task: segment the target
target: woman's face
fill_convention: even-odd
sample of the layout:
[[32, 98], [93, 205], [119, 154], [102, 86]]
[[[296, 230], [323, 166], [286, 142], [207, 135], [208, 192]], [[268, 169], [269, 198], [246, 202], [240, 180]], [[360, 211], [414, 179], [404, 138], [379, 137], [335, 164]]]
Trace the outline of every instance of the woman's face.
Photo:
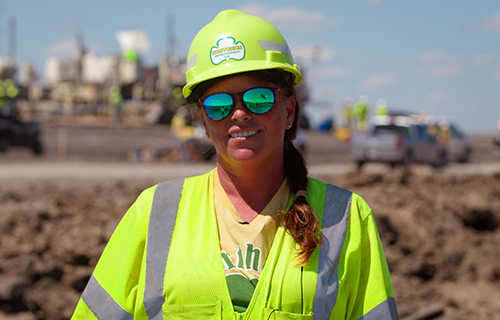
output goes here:
[[[212, 141], [218, 152], [218, 162], [223, 165], [231, 165], [237, 162], [253, 162], [257, 164], [266, 165], [273, 161], [283, 161], [284, 135], [288, 125], [293, 122], [295, 109], [295, 99], [286, 99], [280, 91], [275, 91], [275, 102], [271, 110], [264, 114], [253, 114], [242, 105], [241, 96], [235, 98], [235, 105], [230, 115], [221, 120], [213, 120], [207, 117], [205, 113], [200, 113], [208, 136]], [[260, 87], [278, 87], [273, 84], [252, 76], [240, 75], [223, 80], [210, 87], [204, 94], [204, 96], [216, 93], [229, 93], [242, 92], [251, 88]]]

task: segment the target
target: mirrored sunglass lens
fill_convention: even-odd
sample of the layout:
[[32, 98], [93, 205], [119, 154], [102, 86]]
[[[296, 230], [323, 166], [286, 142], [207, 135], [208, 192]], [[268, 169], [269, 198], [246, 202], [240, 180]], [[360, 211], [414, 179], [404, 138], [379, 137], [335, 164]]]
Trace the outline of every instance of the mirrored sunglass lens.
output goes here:
[[231, 96], [227, 94], [215, 94], [206, 98], [203, 103], [204, 104], [204, 108], [207, 114], [211, 119], [216, 120], [220, 120], [226, 117], [231, 112], [233, 105], [233, 100]]
[[272, 107], [274, 103], [274, 94], [272, 90], [265, 88], [256, 88], [246, 91], [243, 96], [243, 100], [247, 108], [252, 112], [258, 114], [262, 114], [268, 112]]

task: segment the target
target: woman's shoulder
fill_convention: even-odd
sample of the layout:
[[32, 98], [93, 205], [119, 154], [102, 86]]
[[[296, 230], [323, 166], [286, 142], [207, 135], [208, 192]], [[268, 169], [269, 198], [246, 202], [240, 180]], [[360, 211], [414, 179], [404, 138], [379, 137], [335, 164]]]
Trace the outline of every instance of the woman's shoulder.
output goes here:
[[316, 178], [309, 177], [309, 188], [307, 188], [313, 192], [316, 192], [316, 190], [322, 190], [322, 192], [330, 192], [329, 197], [339, 198], [343, 197], [349, 201], [351, 209], [351, 213], [354, 211], [364, 217], [371, 214], [371, 210], [366, 201], [358, 194], [354, 192], [344, 188], [328, 183]]
[[349, 196], [354, 193], [351, 191], [338, 186], [321, 180], [316, 178], [308, 177], [309, 183], [309, 189], [314, 190], [321, 190], [325, 192], [328, 190], [336, 194], [344, 194], [347, 196]]
[[144, 190], [138, 198], [148, 198], [152, 196], [154, 198], [167, 196], [172, 194], [181, 193], [186, 184], [193, 187], [204, 187], [207, 183], [213, 179], [214, 169], [208, 172], [200, 175], [188, 177], [169, 180], [164, 181], [157, 184]]

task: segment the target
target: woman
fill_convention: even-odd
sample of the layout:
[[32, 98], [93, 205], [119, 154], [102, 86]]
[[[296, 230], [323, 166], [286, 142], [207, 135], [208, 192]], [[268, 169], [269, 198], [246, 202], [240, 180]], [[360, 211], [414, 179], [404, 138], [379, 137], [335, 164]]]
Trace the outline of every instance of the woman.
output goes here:
[[187, 83], [183, 91], [188, 102], [197, 104], [203, 124], [217, 151], [217, 167], [205, 175], [162, 183], [143, 192], [124, 217], [109, 242], [78, 304], [72, 319], [398, 319], [387, 265], [371, 211], [359, 196], [308, 177], [304, 160], [292, 142], [297, 131], [300, 108], [295, 95], [295, 88], [303, 78], [293, 61], [286, 42], [277, 29], [262, 19], [234, 10], [227, 10], [218, 14], [215, 19], [201, 30], [192, 42], [188, 57]]

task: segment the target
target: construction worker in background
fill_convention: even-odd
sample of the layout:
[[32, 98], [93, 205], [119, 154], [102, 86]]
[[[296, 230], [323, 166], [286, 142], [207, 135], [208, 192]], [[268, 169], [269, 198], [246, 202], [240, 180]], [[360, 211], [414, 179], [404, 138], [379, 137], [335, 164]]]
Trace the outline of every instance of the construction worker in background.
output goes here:
[[439, 143], [443, 146], [445, 150], [448, 150], [452, 133], [451, 130], [450, 124], [448, 120], [441, 120], [439, 123], [439, 128], [438, 133], [436, 138], [438, 142]]
[[123, 97], [121, 91], [121, 90], [118, 86], [114, 85], [110, 87], [109, 92], [109, 96], [108, 101], [110, 105], [112, 108], [113, 113], [112, 122], [113, 125], [120, 125], [121, 121], [121, 111], [123, 104]]
[[226, 320], [295, 319], [393, 320], [398, 318], [388, 267], [372, 211], [360, 196], [308, 176], [305, 160], [293, 142], [298, 131], [300, 110], [296, 89], [303, 77], [283, 36], [273, 25], [261, 18], [236, 10], [227, 10], [220, 13], [196, 35], [189, 49], [184, 95], [188, 103], [195, 105], [206, 132], [217, 150], [217, 166], [205, 174], [161, 183], [144, 191], [124, 216], [107, 245], [79, 301], [72, 319], [217, 319]]
[[352, 109], [353, 103], [353, 99], [350, 97], [346, 97], [342, 103], [342, 124], [340, 128], [335, 128], [334, 134], [337, 139], [341, 141], [345, 141], [349, 138], [352, 127], [353, 110]]
[[389, 109], [387, 105], [387, 103], [385, 99], [378, 99], [377, 102], [375, 109], [375, 115], [380, 116], [389, 114]]
[[428, 117], [426, 120], [426, 130], [429, 136], [430, 136], [436, 140], [439, 133], [439, 126], [436, 120], [432, 117]]
[[343, 100], [342, 107], [342, 115], [344, 123], [343, 127], [347, 128], [349, 130], [353, 129], [352, 128], [353, 106], [353, 100], [351, 97], [347, 97]]
[[187, 119], [186, 118], [188, 114], [186, 107], [178, 107], [176, 113], [172, 118], [170, 129], [175, 138], [176, 142], [176, 146], [171, 154], [171, 158], [175, 160], [190, 161], [195, 161], [199, 159], [199, 155], [194, 146], [195, 130], [192, 126], [188, 125]]
[[0, 87], [0, 115], [4, 117], [8, 117], [17, 120], [17, 112], [15, 103], [19, 93], [19, 89], [15, 83], [12, 79], [9, 78], [2, 81]]
[[367, 130], [368, 126], [369, 107], [368, 102], [368, 97], [364, 95], [361, 95], [357, 100], [353, 107], [353, 116], [356, 122], [356, 127], [358, 131], [363, 131]]
[[139, 56], [136, 50], [131, 48], [124, 50], [122, 54], [122, 59], [129, 62], [133, 62], [137, 63], [139, 60]]

